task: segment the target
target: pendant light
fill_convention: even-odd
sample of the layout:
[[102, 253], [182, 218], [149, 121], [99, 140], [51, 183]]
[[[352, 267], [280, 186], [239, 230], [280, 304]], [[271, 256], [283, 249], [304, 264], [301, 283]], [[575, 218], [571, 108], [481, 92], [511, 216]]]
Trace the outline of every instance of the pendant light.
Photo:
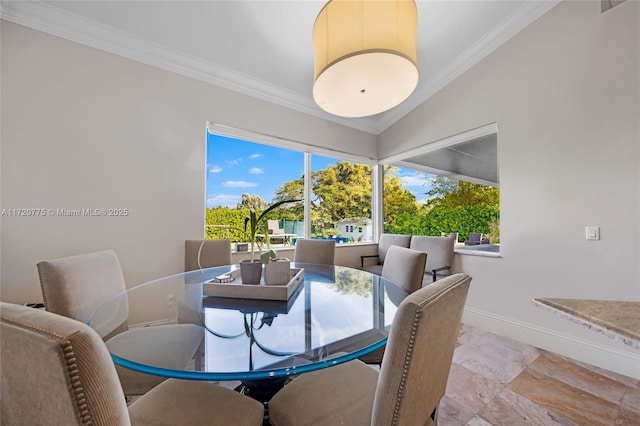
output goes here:
[[387, 111], [404, 101], [415, 90], [418, 80], [416, 45], [417, 10], [415, 0], [330, 0], [317, 16], [313, 29], [313, 41], [315, 57], [313, 97], [319, 107], [332, 114], [345, 117], [364, 117]]

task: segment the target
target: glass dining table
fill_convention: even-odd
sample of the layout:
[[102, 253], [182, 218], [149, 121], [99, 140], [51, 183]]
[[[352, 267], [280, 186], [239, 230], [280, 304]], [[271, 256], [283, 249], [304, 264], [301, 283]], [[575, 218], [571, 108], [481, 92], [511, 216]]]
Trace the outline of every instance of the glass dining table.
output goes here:
[[298, 263], [292, 263], [292, 268], [303, 269], [305, 279], [286, 300], [270, 300], [208, 296], [203, 289], [214, 278], [238, 270], [237, 265], [210, 268], [172, 275], [133, 287], [107, 301], [92, 316], [88, 322], [104, 339], [115, 364], [144, 373], [172, 378], [217, 381], [240, 380], [246, 392], [255, 397], [262, 392], [270, 393], [290, 376], [336, 365], [370, 353], [385, 345], [392, 321], [398, 306], [407, 293], [391, 281], [365, 271], [339, 266]]

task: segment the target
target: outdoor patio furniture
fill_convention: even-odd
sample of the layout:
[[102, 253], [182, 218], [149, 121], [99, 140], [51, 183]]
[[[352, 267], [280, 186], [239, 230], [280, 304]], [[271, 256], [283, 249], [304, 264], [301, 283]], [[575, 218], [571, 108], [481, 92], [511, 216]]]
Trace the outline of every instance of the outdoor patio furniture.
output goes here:
[[483, 239], [483, 234], [481, 233], [470, 233], [469, 238], [469, 240], [465, 241], [465, 245], [467, 246], [483, 244], [489, 244], [489, 240], [487, 239]]
[[284, 234], [284, 230], [280, 228], [279, 223], [277, 220], [267, 220], [268, 232], [268, 234], [273, 235], [280, 235]]

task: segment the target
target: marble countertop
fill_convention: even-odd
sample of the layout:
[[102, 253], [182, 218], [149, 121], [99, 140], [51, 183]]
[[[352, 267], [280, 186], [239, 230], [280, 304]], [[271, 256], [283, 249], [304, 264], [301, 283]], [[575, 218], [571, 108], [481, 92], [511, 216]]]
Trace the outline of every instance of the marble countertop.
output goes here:
[[596, 331], [620, 341], [640, 351], [640, 302], [575, 299], [553, 298], [537, 298], [532, 301], [537, 305]]

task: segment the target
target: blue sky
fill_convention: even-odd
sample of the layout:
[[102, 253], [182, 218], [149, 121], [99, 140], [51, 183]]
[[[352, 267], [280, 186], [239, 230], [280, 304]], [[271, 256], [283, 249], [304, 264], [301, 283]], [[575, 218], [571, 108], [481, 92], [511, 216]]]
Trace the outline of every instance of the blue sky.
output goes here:
[[[282, 183], [300, 178], [303, 174], [304, 164], [304, 153], [230, 138], [207, 133], [207, 181], [206, 185], [207, 197], [207, 207], [224, 206], [235, 208], [236, 204], [240, 202], [243, 193], [256, 194], [269, 203], [273, 198], [274, 192]], [[412, 191], [418, 200], [425, 200], [424, 174], [401, 168], [398, 174], [402, 179], [405, 187]], [[320, 170], [340, 160], [316, 155], [312, 155], [312, 169]]]

